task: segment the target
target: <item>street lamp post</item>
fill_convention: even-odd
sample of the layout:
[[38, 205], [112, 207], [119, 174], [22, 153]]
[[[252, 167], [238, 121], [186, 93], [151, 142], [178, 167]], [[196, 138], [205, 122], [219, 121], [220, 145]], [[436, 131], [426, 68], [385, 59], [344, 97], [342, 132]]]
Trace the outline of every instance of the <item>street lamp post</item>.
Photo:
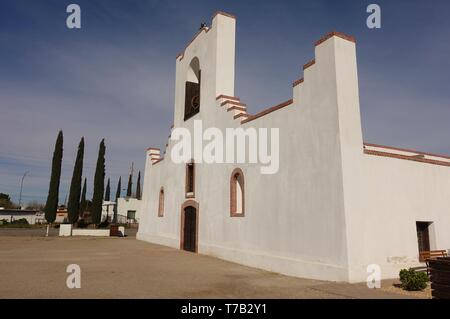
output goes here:
[[23, 175], [21, 181], [20, 191], [19, 202], [19, 209], [21, 209], [22, 196], [23, 184], [24, 179], [29, 172], [30, 171], [26, 171]]

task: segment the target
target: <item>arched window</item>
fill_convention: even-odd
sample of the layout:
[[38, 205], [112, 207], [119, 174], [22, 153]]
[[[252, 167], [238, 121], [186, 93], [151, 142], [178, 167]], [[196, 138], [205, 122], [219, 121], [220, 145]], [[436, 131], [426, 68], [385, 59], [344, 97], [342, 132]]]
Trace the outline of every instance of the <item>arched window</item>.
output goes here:
[[188, 69], [187, 74], [185, 85], [185, 107], [184, 120], [187, 120], [199, 112], [200, 108], [200, 97], [201, 77], [201, 73], [199, 60], [195, 56], [191, 62]]
[[237, 167], [232, 173], [230, 181], [230, 217], [243, 217], [245, 214], [245, 197], [244, 180], [244, 176], [242, 170]]
[[158, 217], [163, 217], [164, 215], [164, 190], [162, 187], [159, 193], [158, 213]]

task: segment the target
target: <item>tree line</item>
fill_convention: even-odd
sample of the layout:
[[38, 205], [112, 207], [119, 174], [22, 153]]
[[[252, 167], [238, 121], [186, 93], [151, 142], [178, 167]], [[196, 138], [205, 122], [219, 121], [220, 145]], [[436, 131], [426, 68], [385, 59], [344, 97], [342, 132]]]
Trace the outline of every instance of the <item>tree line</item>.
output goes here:
[[[106, 148], [104, 138], [100, 142], [94, 178], [93, 193], [91, 202], [86, 198], [87, 188], [87, 180], [85, 176], [82, 187], [84, 150], [84, 137], [82, 137], [79, 143], [70, 186], [67, 208], [69, 224], [74, 224], [84, 217], [85, 211], [89, 210], [93, 224], [98, 225], [102, 222], [102, 209], [103, 201], [110, 201], [110, 179], [108, 178], [106, 189], [104, 184], [105, 178], [105, 158]], [[59, 192], [63, 151], [63, 132], [59, 131], [55, 145], [52, 161], [52, 165], [49, 189], [44, 211], [45, 211], [45, 218], [49, 224], [55, 223], [59, 200]], [[117, 223], [117, 200], [121, 195], [121, 177], [119, 177], [116, 193], [116, 203], [114, 213], [113, 221]], [[140, 178], [140, 171], [138, 177], [135, 197], [141, 199]], [[130, 174], [128, 183], [127, 196], [132, 196], [132, 174]]]

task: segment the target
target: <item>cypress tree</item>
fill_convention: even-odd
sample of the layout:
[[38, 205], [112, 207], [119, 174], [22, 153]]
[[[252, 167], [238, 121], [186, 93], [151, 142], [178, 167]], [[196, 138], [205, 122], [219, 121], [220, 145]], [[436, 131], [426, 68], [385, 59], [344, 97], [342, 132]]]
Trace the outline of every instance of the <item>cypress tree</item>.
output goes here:
[[127, 195], [125, 196], [130, 197], [132, 196], [132, 174], [130, 174], [129, 177], [127, 189]]
[[78, 147], [78, 150], [73, 172], [70, 188], [69, 194], [68, 207], [67, 205], [68, 213], [68, 218], [70, 223], [72, 224], [76, 223], [79, 217], [81, 188], [83, 167], [84, 147], [84, 138], [82, 137]]
[[121, 177], [119, 177], [119, 179], [116, 192], [116, 202], [121, 196]]
[[107, 184], [105, 192], [104, 200], [106, 201], [110, 201], [110, 178], [108, 178]]
[[79, 217], [82, 218], [85, 211], [87, 207], [86, 195], [87, 189], [87, 180], [85, 177], [84, 182], [81, 196], [79, 213]]
[[[110, 201], [110, 178], [108, 178], [107, 184], [105, 192], [104, 201]], [[108, 222], [109, 218], [109, 203], [106, 207], [106, 222]]]
[[95, 174], [94, 177], [94, 186], [92, 203], [92, 207], [91, 211], [93, 223], [98, 225], [101, 221], [102, 209], [104, 189], [105, 165], [105, 144], [103, 139], [100, 144]]
[[45, 218], [49, 224], [54, 222], [56, 218], [56, 214], [58, 206], [59, 195], [59, 191], [61, 172], [61, 168], [63, 153], [63, 133], [61, 129], [58, 134], [58, 136], [55, 145], [52, 162], [52, 168], [49, 188], [48, 195], [45, 207]]
[[121, 194], [121, 177], [119, 177], [119, 180], [117, 185], [116, 196], [116, 203], [114, 207], [114, 210], [113, 223], [117, 223], [117, 217], [118, 199], [120, 198]]
[[136, 190], [136, 198], [140, 200], [141, 198], [141, 187], [140, 183], [141, 177], [141, 173], [139, 170], [138, 176]]

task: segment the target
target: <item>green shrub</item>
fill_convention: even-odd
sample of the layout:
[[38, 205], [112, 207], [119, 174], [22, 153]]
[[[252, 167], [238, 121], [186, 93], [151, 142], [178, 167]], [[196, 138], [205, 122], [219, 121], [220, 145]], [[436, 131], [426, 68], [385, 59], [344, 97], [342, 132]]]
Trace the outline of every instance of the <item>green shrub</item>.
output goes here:
[[426, 273], [424, 272], [417, 272], [413, 269], [409, 268], [411, 269], [402, 269], [399, 274], [400, 280], [402, 284], [402, 288], [409, 291], [420, 291], [426, 288], [427, 287], [428, 277]]
[[411, 269], [407, 270], [409, 269], [402, 269], [399, 274], [400, 282], [401, 280], [402, 284], [408, 280], [410, 276], [411, 272]]

